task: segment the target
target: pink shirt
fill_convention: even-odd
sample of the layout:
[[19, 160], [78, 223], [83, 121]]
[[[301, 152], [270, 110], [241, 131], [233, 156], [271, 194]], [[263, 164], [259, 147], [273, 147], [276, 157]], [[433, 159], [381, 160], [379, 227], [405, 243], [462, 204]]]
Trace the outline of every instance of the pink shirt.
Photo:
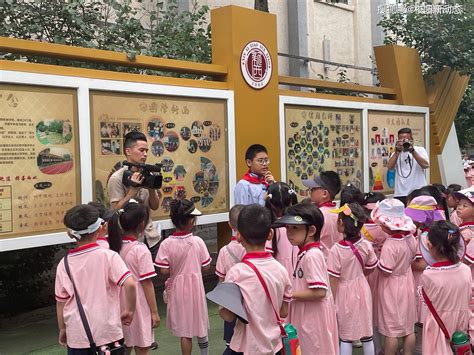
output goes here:
[[276, 239], [277, 247], [277, 253], [275, 259], [286, 268], [290, 279], [291, 280], [293, 276], [293, 273], [297, 258], [299, 250], [298, 246], [293, 246], [288, 240], [286, 227], [280, 227], [282, 228], [277, 228], [274, 237]]
[[474, 234], [474, 222], [466, 222], [460, 224], [459, 227], [461, 233], [467, 243], [473, 238]]
[[337, 224], [338, 214], [329, 211], [336, 208], [336, 204], [332, 202], [327, 202], [320, 205], [319, 208], [323, 214], [324, 218], [324, 224], [322, 228], [320, 237], [320, 241], [322, 248], [323, 253], [326, 259], [327, 259], [330, 250], [335, 244], [343, 239], [343, 235], [338, 232]]
[[[274, 311], [258, 278], [254, 271], [247, 265], [240, 263], [230, 269], [225, 278], [225, 282], [233, 282], [239, 286], [243, 297], [243, 304], [248, 316], [249, 323], [246, 325], [237, 320], [230, 346], [232, 350], [249, 354], [272, 355], [278, 352], [282, 347], [281, 335]], [[268, 288], [275, 309], [279, 312], [283, 302], [291, 302], [291, 284], [285, 268], [275, 260], [269, 252], [250, 252], [245, 255], [243, 260], [247, 260], [254, 264], [262, 276]]]
[[106, 249], [109, 249], [109, 245], [108, 238], [104, 237], [98, 237], [97, 240], [97, 244], [98, 244], [102, 247]]
[[245, 249], [233, 236], [231, 242], [226, 245], [220, 249], [217, 260], [216, 264], [216, 268], [215, 272], [218, 277], [225, 278], [227, 273], [230, 269], [233, 266], [239, 262], [245, 254]]
[[[96, 345], [103, 345], [123, 338], [120, 308], [120, 288], [128, 277], [133, 276], [118, 254], [110, 250], [102, 248], [96, 243], [91, 243], [69, 251], [68, 256], [68, 264], [88, 320]], [[78, 310], [72, 283], [66, 272], [63, 258], [57, 266], [55, 286], [55, 297], [58, 302], [65, 302], [63, 314], [66, 327], [67, 345], [72, 348], [86, 348], [90, 347]]]
[[369, 219], [363, 226], [361, 232], [362, 236], [371, 243], [378, 258], [379, 257], [384, 243], [388, 236], [381, 228], [381, 227]]

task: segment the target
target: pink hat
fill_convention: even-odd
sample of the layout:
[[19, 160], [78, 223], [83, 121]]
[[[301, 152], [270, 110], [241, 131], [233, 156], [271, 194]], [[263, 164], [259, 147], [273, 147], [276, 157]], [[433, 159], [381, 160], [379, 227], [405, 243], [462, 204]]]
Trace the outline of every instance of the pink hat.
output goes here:
[[421, 223], [428, 225], [435, 221], [441, 220], [445, 219], [441, 212], [437, 208], [437, 203], [433, 196], [417, 196], [411, 200], [410, 204], [405, 209], [405, 214], [410, 217], [413, 221]]
[[470, 200], [473, 204], [474, 202], [474, 185], [470, 187], [459, 191], [458, 192], [454, 192], [455, 197], [459, 199], [460, 198], [464, 198]]
[[403, 203], [396, 199], [391, 198], [383, 200], [377, 203], [376, 207], [372, 210], [371, 215], [372, 220], [376, 223], [380, 225], [384, 226], [391, 230], [407, 231], [412, 233], [417, 229], [413, 222], [411, 218], [405, 215], [404, 211], [405, 207]]

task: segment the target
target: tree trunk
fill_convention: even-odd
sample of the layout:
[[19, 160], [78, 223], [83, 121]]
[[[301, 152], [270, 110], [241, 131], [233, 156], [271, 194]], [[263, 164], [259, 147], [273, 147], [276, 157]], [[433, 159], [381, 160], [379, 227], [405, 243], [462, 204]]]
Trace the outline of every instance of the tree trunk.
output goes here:
[[255, 10], [263, 11], [265, 12], [269, 12], [268, 4], [268, 0], [255, 0], [254, 6]]

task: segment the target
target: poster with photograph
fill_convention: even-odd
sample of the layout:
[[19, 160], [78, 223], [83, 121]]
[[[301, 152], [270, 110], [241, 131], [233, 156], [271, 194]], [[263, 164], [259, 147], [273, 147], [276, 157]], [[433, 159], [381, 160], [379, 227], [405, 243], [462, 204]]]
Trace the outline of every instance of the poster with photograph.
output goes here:
[[77, 102], [75, 90], [19, 85], [0, 84], [0, 177], [0, 238], [39, 234], [65, 230], [62, 222], [65, 211], [78, 203], [80, 190], [79, 160], [77, 136]]
[[310, 179], [323, 171], [332, 170], [338, 173], [343, 184], [351, 183], [360, 188], [363, 188], [362, 159], [362, 134], [361, 130], [362, 118], [361, 111], [308, 106], [285, 105], [285, 132], [287, 164], [287, 182], [297, 193], [300, 199], [310, 195], [300, 180]]
[[405, 127], [411, 128], [413, 135], [414, 145], [425, 147], [425, 115], [422, 113], [407, 113], [393, 112], [369, 111], [368, 116], [369, 164], [369, 181], [370, 191], [377, 192], [381, 192], [385, 194], [392, 194], [394, 191], [395, 177], [396, 171], [393, 170], [389, 171], [387, 167], [388, 161], [395, 148], [398, 138], [398, 130]]
[[228, 211], [228, 168], [226, 126], [226, 104], [224, 100], [156, 95], [91, 92], [91, 105], [93, 134], [94, 178], [95, 200], [102, 201], [105, 205], [109, 205], [107, 186], [108, 179], [113, 172], [121, 168], [121, 163], [126, 159], [123, 147], [124, 136], [133, 130], [142, 132], [147, 136], [149, 150], [146, 164], [162, 164], [163, 184], [161, 190], [160, 208], [152, 214], [154, 219], [169, 218], [169, 204], [175, 198], [186, 198], [192, 200], [200, 211], [207, 214]]

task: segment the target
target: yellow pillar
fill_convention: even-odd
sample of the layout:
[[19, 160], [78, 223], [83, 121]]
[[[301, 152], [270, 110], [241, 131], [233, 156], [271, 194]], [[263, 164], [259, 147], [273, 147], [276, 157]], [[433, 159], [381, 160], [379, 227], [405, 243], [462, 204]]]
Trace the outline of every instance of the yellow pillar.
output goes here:
[[[428, 107], [429, 103], [421, 68], [421, 61], [417, 49], [393, 45], [374, 47], [374, 51], [375, 55], [380, 83], [382, 87], [390, 87], [395, 89], [397, 93], [397, 100], [399, 104], [404, 105], [421, 106]], [[442, 183], [441, 178], [440, 169], [438, 161], [438, 155], [432, 143], [430, 146], [430, 183]]]
[[[276, 15], [235, 6], [226, 6], [211, 11], [212, 40], [212, 64], [228, 65], [228, 74], [225, 79], [229, 85], [229, 89], [234, 90], [235, 120], [235, 132], [229, 132], [230, 137], [235, 135], [236, 142], [236, 180], [240, 179], [247, 169], [244, 159], [246, 149], [252, 144], [259, 143], [267, 147], [271, 162], [270, 169], [277, 180], [280, 179], [279, 115], [278, 67]], [[256, 89], [250, 86], [245, 80], [241, 67], [241, 54], [250, 42], [259, 42], [265, 46], [271, 60], [271, 79], [264, 88]], [[229, 239], [224, 235], [230, 232], [224, 224], [218, 224], [218, 246], [222, 245]]]

